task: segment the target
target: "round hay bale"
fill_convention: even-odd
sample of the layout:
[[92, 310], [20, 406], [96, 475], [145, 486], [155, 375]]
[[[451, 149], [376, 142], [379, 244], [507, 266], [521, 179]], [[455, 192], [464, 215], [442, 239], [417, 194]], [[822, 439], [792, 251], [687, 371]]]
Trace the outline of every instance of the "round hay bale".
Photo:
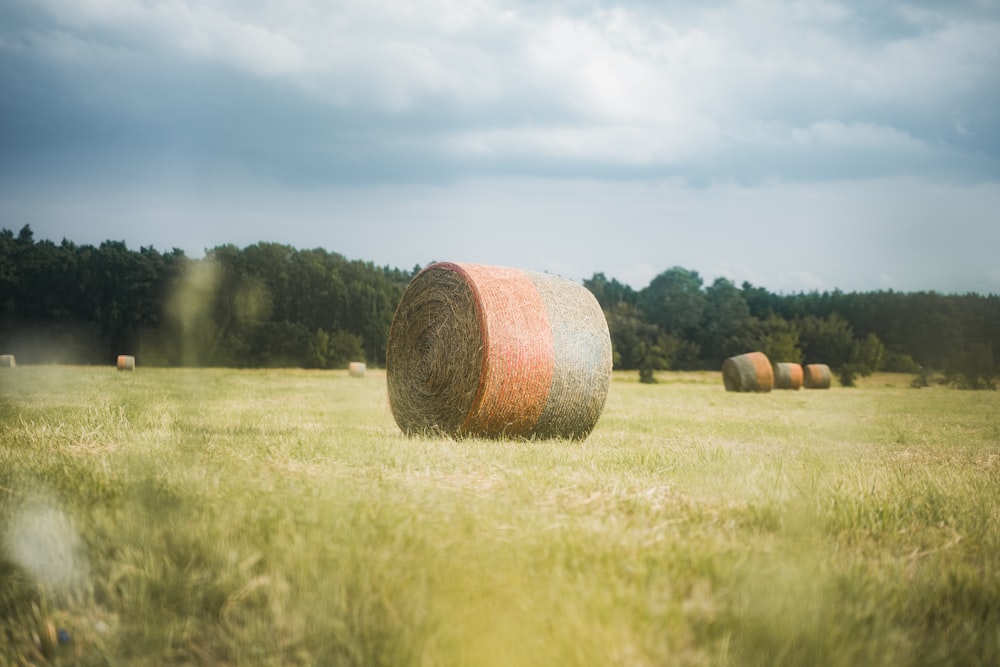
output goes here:
[[801, 388], [803, 383], [803, 368], [801, 364], [788, 362], [780, 362], [775, 364], [773, 368], [774, 384], [774, 389], [784, 389], [797, 390]]
[[803, 375], [803, 386], [807, 389], [828, 389], [831, 387], [832, 377], [831, 371], [828, 365], [824, 364], [808, 364], [804, 366]]
[[723, 363], [722, 369], [724, 384], [727, 391], [742, 392], [771, 392], [774, 378], [772, 366], [766, 355], [761, 352], [751, 352], [727, 358]]
[[502, 267], [460, 263], [436, 263], [423, 270], [411, 281], [398, 304], [389, 332], [386, 367], [390, 406], [397, 424], [407, 434], [440, 434], [452, 437], [585, 438], [593, 429], [603, 409], [611, 379], [612, 349], [606, 318], [593, 295], [581, 285], [551, 275]]
[[14, 354], [4, 354], [0, 356], [0, 367], [7, 367], [11, 368], [16, 367], [16, 362]]
[[364, 378], [366, 371], [366, 364], [362, 362], [350, 362], [348, 368], [348, 373], [350, 377], [355, 378]]
[[117, 370], [122, 371], [133, 371], [135, 367], [135, 360], [134, 356], [128, 355], [119, 355], [117, 358]]

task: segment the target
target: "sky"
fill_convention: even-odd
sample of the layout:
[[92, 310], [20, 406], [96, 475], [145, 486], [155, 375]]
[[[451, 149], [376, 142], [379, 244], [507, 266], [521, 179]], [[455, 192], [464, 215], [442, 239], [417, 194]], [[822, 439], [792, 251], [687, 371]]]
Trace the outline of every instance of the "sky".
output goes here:
[[406, 269], [436, 261], [481, 262], [554, 273], [580, 282], [598, 271], [640, 290], [663, 270], [676, 266], [697, 271], [707, 285], [719, 277], [780, 292], [884, 290], [1000, 294], [1000, 2], [993, 0], [918, 1], [718, 0], [606, 2], [601, 0], [410, 0], [4, 0], [0, 5], [0, 229], [32, 228], [35, 238], [95, 245], [109, 239], [198, 257], [218, 245], [275, 242]]

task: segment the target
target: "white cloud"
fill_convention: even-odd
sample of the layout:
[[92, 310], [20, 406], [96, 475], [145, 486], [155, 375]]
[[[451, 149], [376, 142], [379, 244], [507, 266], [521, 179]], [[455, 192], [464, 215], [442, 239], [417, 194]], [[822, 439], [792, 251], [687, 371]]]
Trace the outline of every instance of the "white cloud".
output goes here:
[[[714, 142], [724, 137], [746, 135], [749, 126], [778, 122], [800, 125], [832, 120], [847, 124], [871, 122], [848, 110], [871, 103], [889, 108], [953, 106], [955, 94], [968, 94], [995, 80], [1000, 54], [997, 23], [908, 17], [919, 29], [904, 38], [856, 40], [849, 32], [863, 10], [835, 2], [742, 0], [710, 5], [616, 6], [571, 12], [564, 3], [540, 6], [486, 1], [424, 0], [401, 4], [392, 2], [330, 3], [302, 0], [247, 5], [229, 1], [40, 0], [43, 7], [79, 39], [96, 42], [113, 39], [136, 52], [150, 50], [238, 68], [258, 76], [287, 78], [311, 95], [344, 106], [406, 113], [427, 103], [474, 110], [479, 123], [490, 126], [546, 125], [539, 111], [578, 127], [630, 126], [659, 144], [663, 133]], [[802, 118], [777, 117], [791, 109]]]
[[790, 271], [783, 273], [779, 273], [774, 284], [775, 290], [792, 292], [801, 291], [822, 291], [831, 288], [826, 280], [808, 271]]
[[444, 140], [446, 146], [456, 153], [476, 156], [509, 157], [532, 160], [572, 160], [578, 164], [605, 163], [624, 165], [648, 165], [658, 163], [674, 163], [684, 160], [697, 162], [711, 156], [715, 147], [712, 136], [714, 128], [693, 121], [689, 126], [662, 126], [582, 124], [567, 126], [519, 127], [455, 132]]
[[927, 31], [906, 39], [890, 41], [856, 54], [852, 92], [877, 102], [893, 105], [906, 104], [908, 100], [921, 99], [924, 104], [947, 106], [949, 100], [980, 91], [983, 86], [997, 86], [997, 71], [1000, 66], [1000, 23], [994, 22], [949, 22], [929, 27]]
[[929, 152], [928, 147], [905, 132], [891, 127], [869, 123], [844, 123], [839, 121], [827, 120], [811, 124], [807, 127], [790, 129], [788, 136], [792, 143], [797, 144], [808, 150], [832, 148], [841, 149], [852, 149], [860, 151], [876, 151], [882, 154], [891, 153], [898, 154], [916, 154]]
[[290, 37], [257, 24], [233, 19], [223, 13], [205, 8], [193, 8], [183, 5], [169, 5], [161, 10], [159, 6], [148, 18], [169, 31], [171, 40], [180, 50], [201, 58], [229, 64], [261, 76], [269, 77], [301, 73], [307, 68], [308, 57]]
[[[67, 223], [52, 235], [92, 241], [130, 237], [138, 219], [148, 225], [138, 243], [185, 247], [190, 253], [218, 243], [248, 243], [265, 238], [309, 247], [320, 244], [358, 257], [405, 267], [434, 258], [468, 255], [584, 277], [596, 269], [640, 287], [673, 264], [777, 289], [939, 288], [995, 282], [998, 139], [994, 110], [1000, 102], [1000, 26], [995, 8], [957, 1], [918, 11], [911, 4], [760, 0], [673, 3], [559, 2], [480, 0], [329, 2], [318, 0], [9, 0], [0, 18], [31, 16], [30, 22], [0, 21], [0, 58], [10, 76], [0, 88], [15, 155], [0, 163], [3, 211], [38, 228], [45, 216]], [[478, 226], [487, 224], [537, 241], [483, 242]], [[81, 239], [82, 219], [93, 223], [95, 239]], [[44, 195], [31, 200], [32, 181]]]
[[41, 0], [41, 5], [59, 21], [64, 31], [78, 30], [77, 39], [91, 42], [98, 46], [119, 44], [134, 52], [158, 52], [161, 57], [173, 54], [185, 55], [205, 61], [230, 65], [260, 76], [270, 77], [297, 73], [304, 70], [308, 60], [293, 38], [270, 27], [234, 16], [224, 6], [216, 8], [207, 3], [202, 4], [173, 1], [146, 3], [127, 0]]
[[1000, 267], [996, 267], [985, 272], [983, 283], [986, 287], [986, 290], [991, 293], [1000, 295]]

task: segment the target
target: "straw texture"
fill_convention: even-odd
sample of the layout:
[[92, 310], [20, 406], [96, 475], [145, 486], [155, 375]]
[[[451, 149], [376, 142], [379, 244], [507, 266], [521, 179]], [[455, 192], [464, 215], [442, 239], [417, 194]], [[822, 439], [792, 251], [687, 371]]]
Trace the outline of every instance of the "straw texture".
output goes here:
[[390, 405], [396, 422], [405, 433], [437, 433], [453, 437], [584, 438], [590, 433], [602, 412], [611, 378], [611, 345], [606, 320], [593, 295], [579, 284], [549, 275], [503, 267], [472, 264], [440, 263], [429, 266], [414, 278], [401, 298], [390, 329], [386, 365]]
[[751, 352], [727, 358], [723, 363], [722, 370], [724, 384], [727, 391], [742, 392], [771, 392], [774, 378], [772, 366], [766, 355], [761, 352]]
[[366, 373], [366, 364], [362, 362], [350, 362], [348, 368], [348, 373], [350, 377], [355, 378], [363, 378]]
[[803, 383], [803, 369], [802, 364], [786, 362], [780, 362], [775, 364], [773, 369], [774, 377], [774, 389], [782, 389], [797, 390], [801, 388]]
[[15, 356], [11, 354], [0, 355], [0, 367], [16, 367], [16, 363]]
[[804, 367], [803, 375], [804, 374], [803, 386], [807, 389], [830, 389], [832, 381], [832, 375], [829, 366], [825, 364], [809, 364]]
[[128, 355], [119, 355], [117, 358], [117, 370], [122, 371], [132, 371], [135, 367], [135, 360], [134, 356]]

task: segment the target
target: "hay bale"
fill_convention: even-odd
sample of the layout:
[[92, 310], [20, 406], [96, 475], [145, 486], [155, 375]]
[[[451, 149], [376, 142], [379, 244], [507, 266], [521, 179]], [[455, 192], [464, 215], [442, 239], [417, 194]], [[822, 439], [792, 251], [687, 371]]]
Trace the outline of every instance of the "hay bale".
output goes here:
[[830, 389], [832, 380], [832, 374], [828, 365], [824, 364], [808, 364], [804, 366], [803, 375], [803, 386], [807, 389]]
[[364, 378], [366, 371], [366, 364], [362, 362], [350, 362], [348, 368], [348, 373], [350, 377], [355, 378]]
[[773, 385], [773, 371], [770, 361], [763, 352], [751, 352], [727, 358], [723, 363], [722, 369], [724, 384], [727, 391], [742, 392], [770, 392]]
[[117, 370], [122, 371], [133, 371], [135, 367], [135, 360], [134, 356], [128, 355], [119, 355], [117, 358]]
[[584, 438], [592, 431], [603, 409], [611, 379], [612, 351], [607, 323], [596, 299], [583, 287], [571, 281], [545, 274], [503, 267], [439, 262], [426, 268], [412, 280], [399, 302], [390, 328], [386, 359], [386, 369], [390, 406], [397, 424], [407, 434], [435, 433], [453, 437]]
[[16, 367], [16, 362], [14, 354], [4, 354], [0, 356], [0, 367], [7, 367], [11, 368]]
[[797, 390], [801, 388], [803, 383], [803, 369], [801, 364], [788, 362], [780, 362], [775, 364], [773, 368], [774, 384], [774, 389], [786, 389]]

